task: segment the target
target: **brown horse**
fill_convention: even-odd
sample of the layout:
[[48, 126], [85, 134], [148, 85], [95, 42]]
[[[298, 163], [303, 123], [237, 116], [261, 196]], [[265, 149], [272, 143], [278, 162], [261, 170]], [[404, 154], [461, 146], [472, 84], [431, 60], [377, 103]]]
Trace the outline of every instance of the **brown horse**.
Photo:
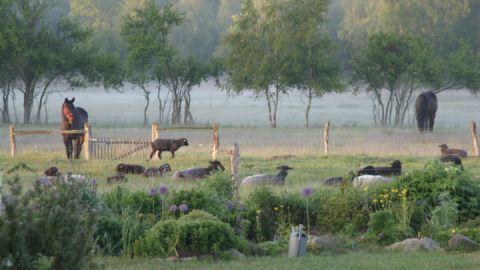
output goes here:
[[434, 121], [438, 105], [436, 96], [434, 92], [429, 91], [427, 92], [422, 92], [417, 98], [415, 103], [415, 107], [417, 122], [418, 130], [421, 132], [428, 130], [433, 131], [434, 125]]
[[[84, 126], [88, 121], [88, 113], [84, 109], [79, 107], [75, 107], [73, 103], [76, 99], [69, 100], [66, 98], [62, 106], [62, 119], [61, 130], [83, 130]], [[74, 155], [75, 160], [79, 158], [81, 150], [84, 140], [84, 134], [62, 134], [64, 143], [65, 144], [67, 157], [68, 159], [72, 159], [72, 155]], [[73, 139], [75, 142], [75, 153], [73, 153], [74, 148]]]

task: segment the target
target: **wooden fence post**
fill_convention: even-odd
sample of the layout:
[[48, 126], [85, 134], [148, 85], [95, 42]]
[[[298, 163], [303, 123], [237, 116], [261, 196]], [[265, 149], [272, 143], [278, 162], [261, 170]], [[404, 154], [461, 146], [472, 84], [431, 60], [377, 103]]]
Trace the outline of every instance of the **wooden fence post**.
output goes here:
[[235, 198], [238, 204], [240, 201], [240, 185], [239, 172], [240, 156], [240, 152], [238, 143], [235, 142], [233, 148], [231, 152], [231, 158], [230, 160], [232, 179], [234, 183], [235, 191]]
[[153, 141], [159, 138], [158, 124], [155, 122], [152, 123], [151, 132], [151, 140]]
[[330, 120], [329, 122], [328, 120], [326, 124], [325, 124], [323, 137], [324, 145], [324, 155], [327, 156], [329, 152], [329, 131], [331, 124]]
[[213, 126], [213, 141], [211, 157], [212, 160], [217, 160], [218, 156], [219, 146], [219, 136], [218, 132], [219, 128], [219, 124], [218, 123], [214, 123]]
[[84, 158], [86, 161], [90, 160], [90, 155], [91, 151], [90, 140], [91, 135], [90, 132], [89, 125], [90, 124], [86, 123], [84, 125]]
[[473, 143], [474, 151], [475, 156], [479, 157], [479, 149], [477, 133], [476, 123], [477, 122], [473, 121], [471, 123], [471, 131]]
[[10, 143], [11, 156], [14, 158], [17, 152], [16, 148], [15, 131], [15, 127], [14, 125], [10, 125], [9, 133]]

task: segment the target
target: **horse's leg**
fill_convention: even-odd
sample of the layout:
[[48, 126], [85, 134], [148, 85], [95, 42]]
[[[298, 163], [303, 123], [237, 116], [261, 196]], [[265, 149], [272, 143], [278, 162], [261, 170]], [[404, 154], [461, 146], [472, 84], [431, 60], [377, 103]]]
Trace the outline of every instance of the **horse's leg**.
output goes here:
[[174, 152], [175, 151], [171, 151], [172, 156], [170, 157], [173, 158], [175, 157]]
[[161, 152], [159, 149], [158, 154], [159, 159], [161, 159], [162, 150]]
[[76, 143], [76, 148], [75, 159], [79, 159], [82, 147], [84, 140], [84, 136], [79, 136], [81, 137], [77, 138]]
[[433, 131], [434, 127], [434, 123], [435, 115], [433, 114], [434, 115], [430, 115], [429, 124], [429, 130], [432, 131]]
[[73, 145], [72, 147], [72, 141], [71, 139], [67, 137], [68, 138], [64, 138], [64, 142], [66, 149], [66, 151], [67, 159], [69, 159], [70, 161], [71, 157]]

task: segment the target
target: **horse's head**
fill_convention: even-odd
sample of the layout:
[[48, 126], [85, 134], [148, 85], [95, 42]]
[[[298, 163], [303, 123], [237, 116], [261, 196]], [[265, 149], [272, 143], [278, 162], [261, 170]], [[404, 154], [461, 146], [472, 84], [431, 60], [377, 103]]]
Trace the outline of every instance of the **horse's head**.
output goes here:
[[74, 115], [73, 112], [75, 108], [73, 104], [74, 100], [75, 102], [75, 97], [70, 100], [67, 99], [69, 98], [65, 98], [65, 100], [62, 106], [62, 114], [63, 116], [67, 121], [70, 125], [73, 124], [74, 119]]

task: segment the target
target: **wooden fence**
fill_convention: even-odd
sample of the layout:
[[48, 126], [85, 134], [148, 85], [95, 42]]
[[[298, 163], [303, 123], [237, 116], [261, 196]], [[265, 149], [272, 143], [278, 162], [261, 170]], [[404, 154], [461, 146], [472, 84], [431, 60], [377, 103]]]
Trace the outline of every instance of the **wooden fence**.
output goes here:
[[85, 160], [96, 159], [103, 159], [116, 160], [131, 156], [137, 156], [148, 157], [151, 150], [151, 142], [160, 137], [160, 131], [177, 130], [195, 130], [204, 129], [213, 131], [213, 141], [211, 153], [211, 157], [213, 160], [217, 159], [219, 151], [219, 124], [213, 124], [212, 126], [198, 127], [169, 127], [161, 128], [155, 123], [152, 124], [151, 133], [151, 138], [143, 139], [114, 138], [104, 137], [93, 137], [92, 130], [88, 123], [86, 123], [83, 130], [60, 130], [56, 131], [50, 130], [32, 130], [24, 131], [16, 130], [14, 125], [10, 125], [10, 152], [12, 157], [15, 157], [17, 150], [16, 136], [35, 135], [70, 134], [85, 134], [83, 149]]

